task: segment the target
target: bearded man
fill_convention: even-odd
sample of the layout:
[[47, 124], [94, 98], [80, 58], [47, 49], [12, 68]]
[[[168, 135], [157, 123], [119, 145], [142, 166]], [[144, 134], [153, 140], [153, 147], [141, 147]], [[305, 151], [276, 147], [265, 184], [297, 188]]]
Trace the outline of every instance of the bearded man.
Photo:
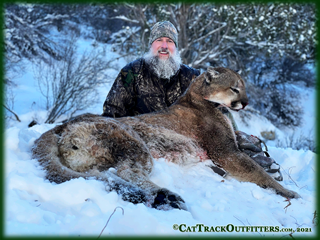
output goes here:
[[188, 87], [191, 81], [200, 74], [200, 71], [187, 66], [181, 63], [181, 59], [178, 50], [178, 34], [174, 25], [167, 21], [156, 23], [151, 30], [149, 42], [150, 50], [143, 57], [129, 63], [121, 70], [114, 83], [103, 105], [103, 116], [114, 117], [133, 116], [146, 113], [158, 111], [168, 107], [176, 101], [179, 96], [183, 94]]
[[[131, 116], [158, 111], [166, 108], [173, 104], [186, 90], [193, 79], [200, 75], [200, 71], [181, 63], [181, 59], [178, 50], [178, 34], [176, 29], [173, 24], [168, 21], [155, 23], [151, 30], [149, 42], [150, 50], [143, 57], [129, 63], [121, 70], [114, 83], [103, 105], [103, 116], [116, 118], [118, 117]], [[273, 172], [278, 171], [277, 166], [275, 170], [269, 168], [276, 163], [273, 159], [265, 156], [260, 144], [262, 144], [257, 139], [237, 130], [236, 124], [230, 112], [225, 107], [220, 110], [230, 119], [236, 133], [239, 146], [242, 150], [268, 171], [269, 170]], [[282, 179], [281, 173], [280, 176], [274, 177], [278, 180]], [[216, 172], [220, 174], [218, 169], [212, 169]]]

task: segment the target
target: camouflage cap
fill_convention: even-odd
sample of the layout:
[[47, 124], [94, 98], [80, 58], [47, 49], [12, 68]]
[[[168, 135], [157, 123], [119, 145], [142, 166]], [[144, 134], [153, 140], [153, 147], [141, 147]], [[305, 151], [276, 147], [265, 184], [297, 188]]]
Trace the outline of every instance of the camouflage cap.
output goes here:
[[178, 46], [178, 34], [177, 30], [173, 24], [171, 22], [167, 21], [163, 21], [161, 22], [157, 22], [151, 29], [151, 31], [149, 41], [149, 46], [158, 38], [163, 37], [167, 37], [173, 40], [177, 48]]

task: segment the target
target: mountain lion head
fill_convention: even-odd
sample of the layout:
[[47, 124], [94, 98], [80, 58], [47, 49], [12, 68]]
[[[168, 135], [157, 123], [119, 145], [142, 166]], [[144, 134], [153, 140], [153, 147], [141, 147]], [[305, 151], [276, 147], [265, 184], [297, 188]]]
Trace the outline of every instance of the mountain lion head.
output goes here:
[[218, 68], [209, 67], [204, 74], [204, 81], [203, 86], [202, 93], [205, 99], [212, 102], [217, 103], [232, 110], [239, 111], [240, 109], [244, 109], [247, 104], [248, 106], [248, 100], [245, 89], [245, 82], [238, 73], [232, 70], [218, 67]]

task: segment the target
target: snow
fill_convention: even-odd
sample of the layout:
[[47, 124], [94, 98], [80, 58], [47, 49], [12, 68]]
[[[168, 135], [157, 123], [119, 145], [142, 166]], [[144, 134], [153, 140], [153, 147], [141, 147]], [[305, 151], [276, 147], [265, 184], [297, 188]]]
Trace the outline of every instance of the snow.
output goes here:
[[[31, 64], [28, 72], [17, 81], [18, 86], [15, 90], [15, 110], [19, 115], [21, 123], [12, 121], [8, 123], [5, 133], [5, 219], [4, 230], [6, 236], [89, 236], [98, 237], [110, 217], [109, 221], [101, 236], [173, 235], [186, 237], [199, 236], [268, 236], [287, 237], [292, 232], [270, 232], [271, 227], [282, 229], [287, 228], [295, 230], [299, 227], [310, 232], [295, 232], [292, 236], [316, 236], [316, 228], [313, 222], [316, 200], [315, 170], [316, 153], [306, 150], [294, 150], [290, 148], [278, 148], [273, 140], [267, 142], [270, 155], [280, 164], [284, 180], [280, 183], [285, 187], [301, 194], [301, 199], [293, 199], [289, 202], [269, 189], [263, 189], [252, 183], [241, 182], [228, 177], [224, 179], [207, 167], [211, 161], [207, 161], [181, 166], [171, 163], [162, 158], [154, 160], [154, 169], [150, 176], [153, 182], [178, 194], [185, 200], [188, 211], [176, 210], [163, 211], [149, 208], [142, 204], [134, 204], [124, 201], [114, 192], [106, 192], [104, 183], [96, 180], [74, 179], [61, 184], [54, 184], [45, 179], [45, 174], [36, 159], [32, 159], [31, 150], [35, 140], [43, 133], [58, 125], [56, 124], [43, 124], [46, 114], [43, 107], [33, 103], [39, 103], [42, 98], [33, 80]], [[260, 132], [274, 130], [278, 138], [285, 138], [289, 130], [276, 128], [265, 118], [253, 114], [248, 125], [242, 122], [239, 114], [235, 112], [234, 117], [241, 131], [261, 137]], [[303, 88], [306, 93], [304, 98], [305, 106], [304, 124], [299, 131], [310, 132], [315, 125], [315, 90]], [[101, 103], [94, 105], [86, 111], [101, 114], [103, 102], [111, 86], [112, 80], [99, 88]], [[231, 223], [238, 231], [204, 232], [205, 226], [209, 229], [221, 230], [225, 226], [232, 229]], [[30, 128], [26, 127], [35, 116], [40, 123]], [[196, 224], [202, 226], [202, 231], [188, 232], [184, 230], [196, 229]], [[119, 71], [125, 64], [126, 60], [122, 59], [117, 62]], [[110, 79], [114, 79], [118, 71], [110, 69]], [[254, 226], [260, 226], [260, 231], [247, 231]], [[183, 232], [173, 229], [173, 224], [178, 224]], [[86, 42], [82, 45], [90, 46]]]

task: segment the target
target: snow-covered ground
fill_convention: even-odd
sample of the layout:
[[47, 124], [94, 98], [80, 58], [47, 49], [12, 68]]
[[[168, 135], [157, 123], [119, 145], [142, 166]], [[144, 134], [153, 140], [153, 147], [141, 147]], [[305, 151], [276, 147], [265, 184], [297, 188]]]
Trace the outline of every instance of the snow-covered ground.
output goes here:
[[[316, 231], [314, 215], [316, 208], [316, 185], [315, 181], [316, 167], [316, 154], [310, 151], [276, 147], [275, 141], [267, 142], [270, 155], [280, 164], [284, 179], [281, 183], [284, 187], [299, 193], [301, 198], [288, 201], [284, 198], [267, 189], [263, 189], [252, 183], [239, 182], [230, 178], [224, 179], [207, 167], [208, 161], [185, 166], [176, 165], [163, 159], [154, 159], [154, 168], [150, 179], [157, 184], [179, 194], [185, 200], [188, 211], [178, 210], [162, 211], [146, 207], [144, 204], [134, 204], [124, 201], [114, 192], [106, 192], [104, 183], [96, 180], [75, 179], [58, 185], [45, 180], [45, 174], [37, 161], [31, 157], [31, 148], [34, 142], [42, 134], [57, 124], [43, 124], [46, 112], [39, 106], [31, 103], [38, 102], [41, 96], [37, 90], [31, 68], [26, 75], [17, 80], [15, 111], [20, 115], [21, 123], [10, 121], [5, 132], [5, 236], [35, 236], [40, 235], [51, 236], [99, 236], [110, 216], [114, 212], [101, 236], [128, 235], [132, 236], [143, 235], [218, 236], [287, 236], [294, 231], [293, 236], [316, 236]], [[288, 131], [275, 128], [267, 119], [253, 114], [248, 125], [242, 122], [238, 113], [234, 115], [240, 130], [260, 137], [260, 131], [275, 130], [278, 138], [285, 138]], [[315, 127], [315, 89], [300, 89], [305, 92], [305, 105], [304, 125], [295, 131], [306, 132]], [[101, 103], [92, 106], [87, 112], [102, 114], [102, 104], [112, 84], [112, 80], [104, 86], [99, 88]], [[29, 128], [27, 126], [35, 116], [40, 124]], [[111, 79], [116, 76], [118, 71], [110, 70]], [[118, 62], [119, 69], [125, 65], [125, 59]], [[176, 223], [181, 230], [173, 229]]]

